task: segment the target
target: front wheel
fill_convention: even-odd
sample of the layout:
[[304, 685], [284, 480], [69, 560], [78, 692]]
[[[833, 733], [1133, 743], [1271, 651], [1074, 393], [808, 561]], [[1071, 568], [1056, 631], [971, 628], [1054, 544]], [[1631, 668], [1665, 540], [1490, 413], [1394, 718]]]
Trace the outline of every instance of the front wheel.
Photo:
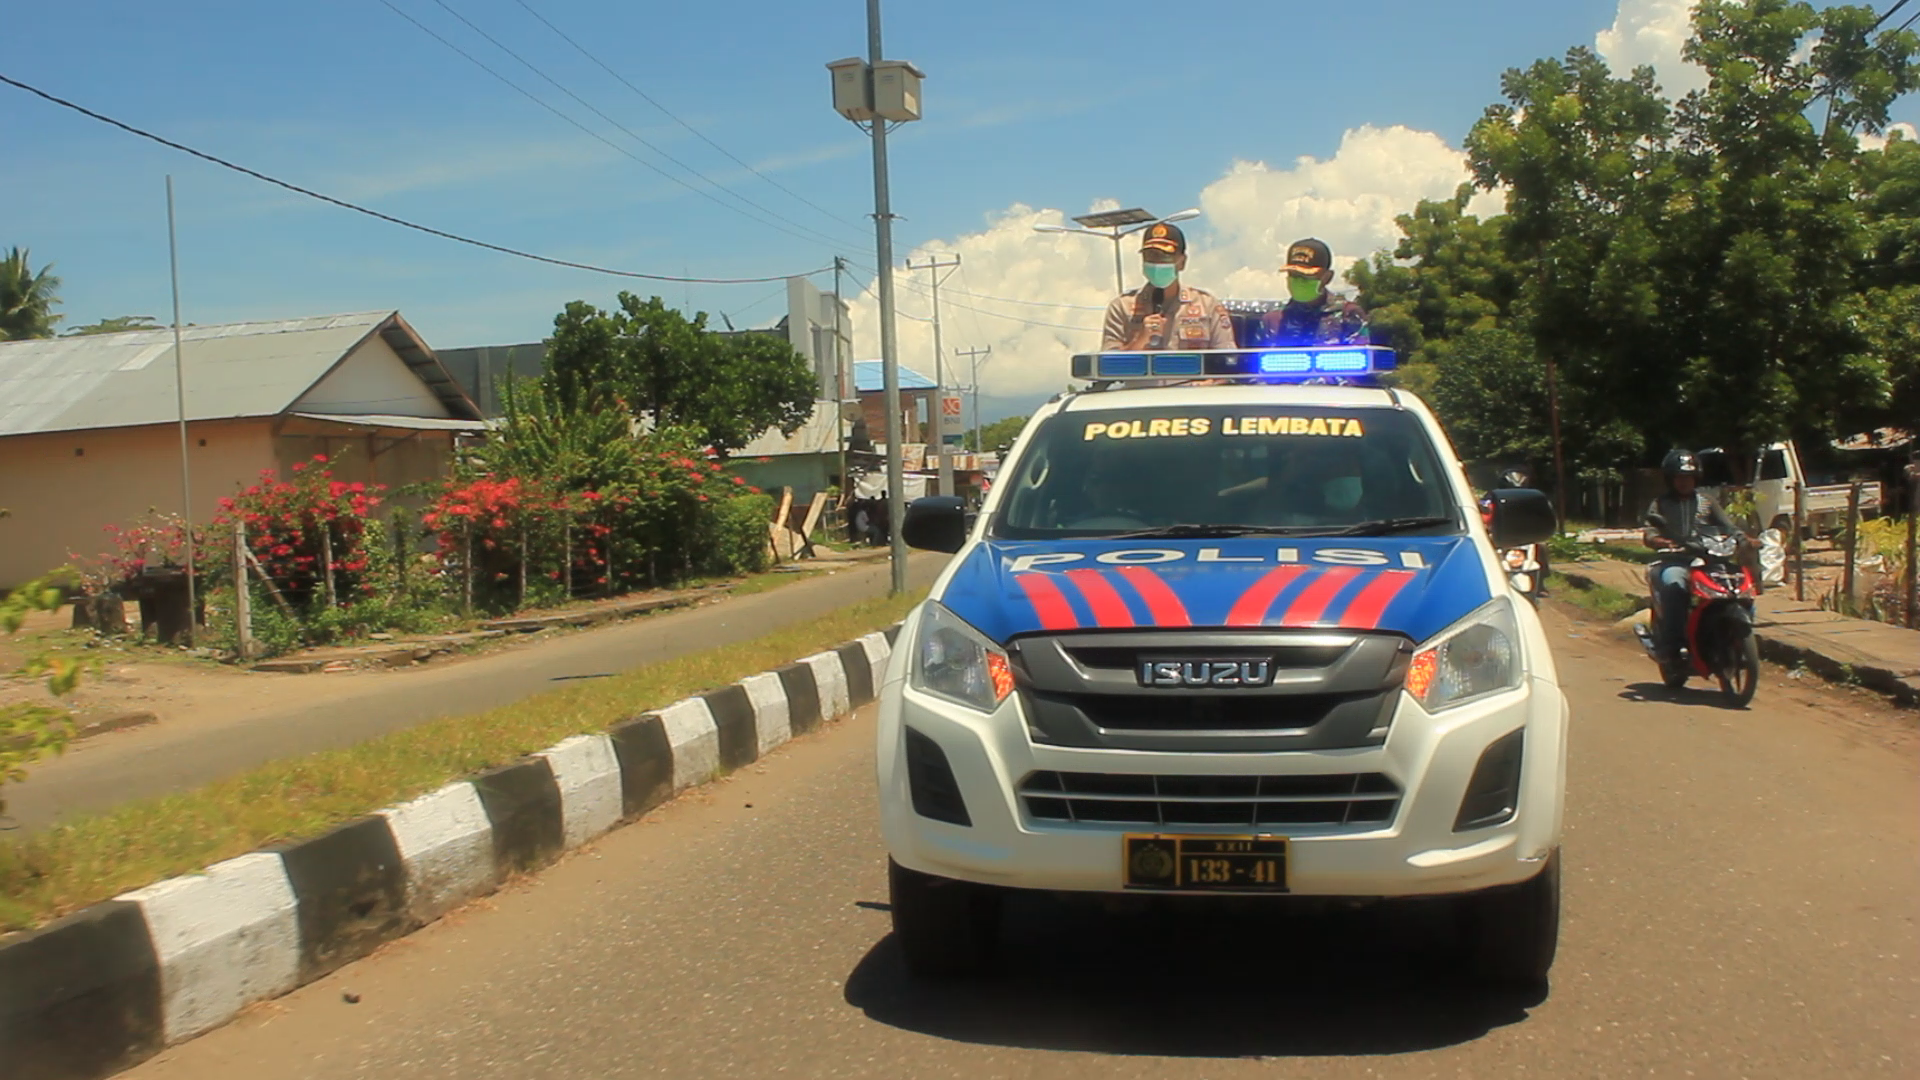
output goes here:
[[999, 936], [1002, 894], [990, 887], [932, 876], [908, 869], [889, 859], [889, 873], [891, 919], [908, 971], [917, 976], [940, 979], [973, 974], [985, 968]]
[[1741, 635], [1739, 643], [1728, 648], [1718, 673], [1718, 678], [1722, 692], [1731, 707], [1740, 708], [1747, 706], [1755, 695], [1759, 676], [1759, 651], [1756, 637], [1750, 630]]
[[1548, 858], [1540, 872], [1527, 882], [1470, 896], [1462, 901], [1463, 926], [1473, 972], [1484, 982], [1498, 987], [1533, 992], [1544, 988], [1557, 952], [1561, 889], [1560, 854], [1557, 848]]

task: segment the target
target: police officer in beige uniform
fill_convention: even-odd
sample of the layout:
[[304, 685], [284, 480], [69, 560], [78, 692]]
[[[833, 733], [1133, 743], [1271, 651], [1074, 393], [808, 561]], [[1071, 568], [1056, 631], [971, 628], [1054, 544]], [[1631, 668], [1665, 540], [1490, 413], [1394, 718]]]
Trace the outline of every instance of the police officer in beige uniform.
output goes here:
[[1230, 317], [1213, 295], [1178, 281], [1187, 261], [1185, 236], [1177, 226], [1159, 222], [1146, 230], [1142, 248], [1143, 269], [1148, 280], [1147, 286], [1118, 296], [1107, 308], [1101, 351], [1173, 349], [1232, 349], [1237, 347]]

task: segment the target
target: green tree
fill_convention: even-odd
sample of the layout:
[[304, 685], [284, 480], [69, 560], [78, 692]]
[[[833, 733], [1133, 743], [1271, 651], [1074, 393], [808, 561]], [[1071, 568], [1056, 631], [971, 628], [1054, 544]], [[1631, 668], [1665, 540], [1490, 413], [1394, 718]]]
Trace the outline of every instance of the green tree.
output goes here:
[[61, 333], [62, 337], [87, 336], [160, 328], [153, 317], [142, 315], [124, 315], [107, 318], [95, 323], [70, 327]]
[[53, 327], [64, 317], [51, 312], [60, 302], [58, 295], [61, 279], [51, 274], [51, 264], [44, 266], [37, 274], [31, 270], [29, 250], [15, 247], [0, 262], [0, 340], [22, 340], [54, 337]]
[[969, 451], [996, 450], [1001, 446], [1011, 444], [1024, 428], [1030, 416], [1015, 416], [1001, 419], [981, 426], [979, 430], [980, 445], [976, 445], [973, 431], [969, 430], [963, 434], [963, 444]]
[[[0, 705], [0, 788], [25, 778], [27, 766], [44, 757], [61, 754], [73, 735], [72, 717], [62, 709], [30, 704]], [[19, 630], [28, 614], [35, 611], [57, 611], [61, 605], [64, 575], [56, 575], [27, 583], [0, 598], [0, 633], [12, 634]], [[34, 677], [44, 677], [51, 693], [59, 697], [73, 692], [87, 663], [65, 657], [38, 654], [29, 660], [22, 673]], [[5, 811], [5, 799], [0, 797], [0, 815]]]
[[621, 292], [617, 311], [609, 313], [583, 301], [572, 302], [555, 320], [555, 332], [547, 354], [547, 375], [560, 405], [568, 409], [618, 409], [661, 426], [692, 429], [722, 454], [736, 450], [772, 427], [791, 435], [812, 413], [817, 387], [809, 364], [786, 342], [766, 334], [718, 335], [707, 330], [705, 312], [688, 319], [656, 297], [643, 302], [632, 293]]
[[1394, 251], [1377, 253], [1370, 262], [1355, 263], [1347, 277], [1359, 290], [1358, 302], [1366, 309], [1377, 339], [1393, 347], [1407, 366], [1439, 363], [1449, 341], [1470, 330], [1505, 327], [1516, 313], [1524, 271], [1509, 252], [1505, 235], [1507, 219], [1501, 215], [1483, 222], [1465, 210], [1474, 193], [1471, 185], [1463, 185], [1450, 200], [1422, 200], [1412, 213], [1396, 217], [1402, 237]]

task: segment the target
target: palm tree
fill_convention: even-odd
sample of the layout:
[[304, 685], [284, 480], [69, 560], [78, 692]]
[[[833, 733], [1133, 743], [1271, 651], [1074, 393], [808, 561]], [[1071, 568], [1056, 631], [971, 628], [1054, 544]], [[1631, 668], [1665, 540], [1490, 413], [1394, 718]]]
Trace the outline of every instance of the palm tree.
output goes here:
[[20, 340], [54, 337], [53, 326], [64, 317], [52, 313], [52, 308], [60, 304], [57, 292], [62, 281], [50, 273], [51, 263], [35, 274], [31, 270], [28, 250], [16, 247], [10, 250], [0, 264], [0, 340]]

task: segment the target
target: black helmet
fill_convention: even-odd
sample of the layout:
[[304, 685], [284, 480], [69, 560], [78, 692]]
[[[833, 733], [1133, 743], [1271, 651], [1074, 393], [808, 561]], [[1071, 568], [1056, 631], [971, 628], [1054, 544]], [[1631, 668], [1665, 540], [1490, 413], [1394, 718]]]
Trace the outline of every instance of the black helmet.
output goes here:
[[1685, 475], [1698, 478], [1701, 472], [1698, 461], [1694, 453], [1688, 450], [1676, 448], [1668, 452], [1663, 460], [1661, 470], [1669, 483], [1679, 476]]

